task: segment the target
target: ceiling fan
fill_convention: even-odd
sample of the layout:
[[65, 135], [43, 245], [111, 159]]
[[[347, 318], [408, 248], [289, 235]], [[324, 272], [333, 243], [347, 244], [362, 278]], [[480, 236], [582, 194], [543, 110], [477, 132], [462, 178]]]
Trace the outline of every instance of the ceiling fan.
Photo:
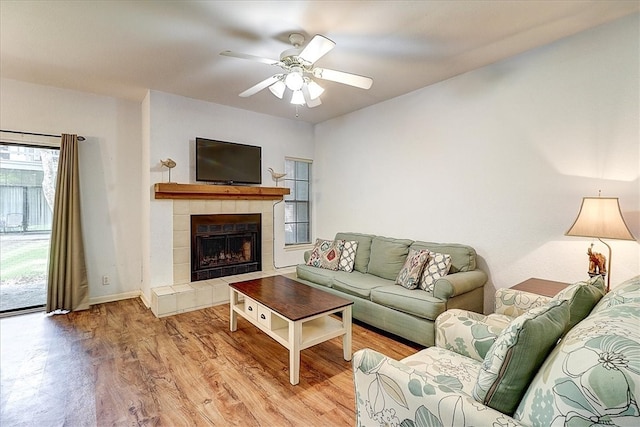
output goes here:
[[298, 105], [306, 105], [311, 108], [322, 104], [319, 97], [325, 90], [312, 79], [314, 78], [332, 81], [364, 89], [369, 89], [373, 82], [372, 78], [350, 73], [329, 69], [314, 66], [314, 63], [335, 47], [335, 42], [321, 35], [315, 35], [303, 49], [304, 38], [302, 34], [294, 33], [289, 35], [289, 40], [294, 47], [281, 52], [279, 60], [275, 60], [242, 53], [238, 53], [226, 50], [220, 53], [221, 55], [250, 60], [280, 67], [285, 71], [278, 73], [260, 82], [238, 95], [242, 97], [249, 97], [268, 87], [275, 96], [282, 99], [287, 88], [292, 92], [291, 103]]

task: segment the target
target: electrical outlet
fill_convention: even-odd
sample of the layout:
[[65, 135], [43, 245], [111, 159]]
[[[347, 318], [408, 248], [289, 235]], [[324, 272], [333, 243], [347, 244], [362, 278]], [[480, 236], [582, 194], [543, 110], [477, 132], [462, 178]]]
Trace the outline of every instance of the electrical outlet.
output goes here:
[[102, 278], [102, 284], [105, 285], [105, 286], [110, 284], [109, 276], [108, 275], [104, 275]]

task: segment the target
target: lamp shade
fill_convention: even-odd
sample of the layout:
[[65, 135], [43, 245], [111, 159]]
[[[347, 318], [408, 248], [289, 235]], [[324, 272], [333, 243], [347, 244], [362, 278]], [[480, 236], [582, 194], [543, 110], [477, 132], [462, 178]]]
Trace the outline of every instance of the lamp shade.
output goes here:
[[309, 96], [311, 100], [314, 100], [318, 98], [324, 91], [324, 89], [315, 82], [312, 80], [310, 80], [307, 85], [308, 86]]
[[301, 105], [305, 105], [305, 101], [303, 93], [301, 90], [298, 90], [293, 92], [291, 99], [291, 104]]
[[269, 90], [277, 97], [281, 99], [282, 99], [285, 91], [286, 87], [285, 83], [280, 80], [273, 84], [273, 85], [269, 86]]
[[618, 198], [590, 197], [583, 198], [581, 207], [577, 217], [573, 224], [564, 235], [571, 236], [602, 238], [624, 240], [635, 240], [623, 219], [619, 204]]

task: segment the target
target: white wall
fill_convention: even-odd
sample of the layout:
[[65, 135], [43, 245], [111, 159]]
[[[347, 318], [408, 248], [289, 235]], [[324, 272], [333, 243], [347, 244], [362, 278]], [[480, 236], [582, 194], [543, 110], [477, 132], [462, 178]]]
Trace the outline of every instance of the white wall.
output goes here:
[[[559, 42], [321, 124], [315, 127], [315, 236], [329, 239], [338, 231], [356, 231], [419, 240], [466, 243], [475, 247], [481, 259], [481, 267], [491, 275], [486, 291], [485, 310], [490, 310], [494, 288], [509, 287], [531, 276], [571, 282], [586, 277], [588, 239], [563, 236], [577, 215], [583, 196], [619, 196], [624, 217], [635, 236], [640, 238], [639, 161], [639, 24], [637, 15]], [[640, 252], [638, 242], [609, 241], [613, 249], [612, 285], [640, 273]], [[606, 252], [606, 247], [596, 241], [594, 250]]]
[[[168, 182], [168, 170], [160, 166], [160, 159], [172, 158], [178, 164], [171, 172], [171, 181], [181, 183], [195, 183], [194, 149], [196, 137], [201, 137], [262, 146], [263, 186], [275, 186], [266, 168], [271, 167], [278, 172], [284, 170], [284, 160], [286, 156], [311, 159], [313, 155], [313, 132], [310, 124], [291, 119], [284, 119], [151, 90], [144, 102], [145, 117], [149, 116], [149, 155], [143, 173], [148, 175], [149, 203], [149, 250], [144, 256], [145, 270], [148, 270], [148, 283], [143, 286], [146, 295], [151, 288], [173, 284], [172, 259], [172, 200], [154, 200], [152, 188], [155, 182]], [[302, 251], [284, 251], [283, 203], [276, 207], [274, 260], [277, 267], [294, 265], [302, 259]]]
[[[80, 144], [81, 204], [90, 297], [92, 303], [140, 290], [141, 277], [141, 204], [140, 200], [141, 116], [139, 103], [80, 92], [4, 79], [0, 81], [0, 129], [52, 134], [75, 133], [85, 136], [87, 140]], [[102, 275], [109, 275], [111, 284], [107, 286], [102, 285]]]

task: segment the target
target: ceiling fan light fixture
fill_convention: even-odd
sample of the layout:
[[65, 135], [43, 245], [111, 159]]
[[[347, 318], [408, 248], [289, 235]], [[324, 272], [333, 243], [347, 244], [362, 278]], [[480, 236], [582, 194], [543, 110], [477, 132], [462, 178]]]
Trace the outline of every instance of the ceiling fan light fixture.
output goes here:
[[297, 90], [293, 92], [291, 99], [291, 104], [300, 105], [304, 105], [305, 101], [303, 93], [301, 90]]
[[273, 84], [273, 85], [269, 86], [269, 90], [277, 97], [282, 100], [286, 87], [285, 83], [281, 80], [280, 80]]
[[289, 73], [285, 77], [285, 83], [286, 87], [293, 91], [299, 91], [302, 87], [304, 83], [304, 78], [302, 73], [302, 69], [299, 67], [293, 67]]
[[314, 81], [310, 80], [307, 85], [307, 86], [309, 93], [310, 99], [314, 100], [318, 98], [324, 91], [324, 89]]
[[313, 108], [322, 104], [320, 97], [325, 90], [313, 80], [317, 79], [339, 83], [363, 89], [370, 89], [373, 83], [373, 79], [369, 77], [315, 66], [316, 61], [332, 50], [336, 43], [324, 36], [317, 34], [304, 47], [305, 38], [302, 34], [292, 33], [288, 39], [294, 47], [281, 52], [279, 61], [248, 54], [228, 51], [222, 51], [220, 55], [249, 60], [279, 67], [282, 71], [267, 78], [239, 94], [240, 97], [249, 97], [267, 88], [279, 99], [283, 99], [288, 88], [292, 93], [289, 101], [296, 106], [296, 118], [299, 105], [305, 105], [309, 108]]

